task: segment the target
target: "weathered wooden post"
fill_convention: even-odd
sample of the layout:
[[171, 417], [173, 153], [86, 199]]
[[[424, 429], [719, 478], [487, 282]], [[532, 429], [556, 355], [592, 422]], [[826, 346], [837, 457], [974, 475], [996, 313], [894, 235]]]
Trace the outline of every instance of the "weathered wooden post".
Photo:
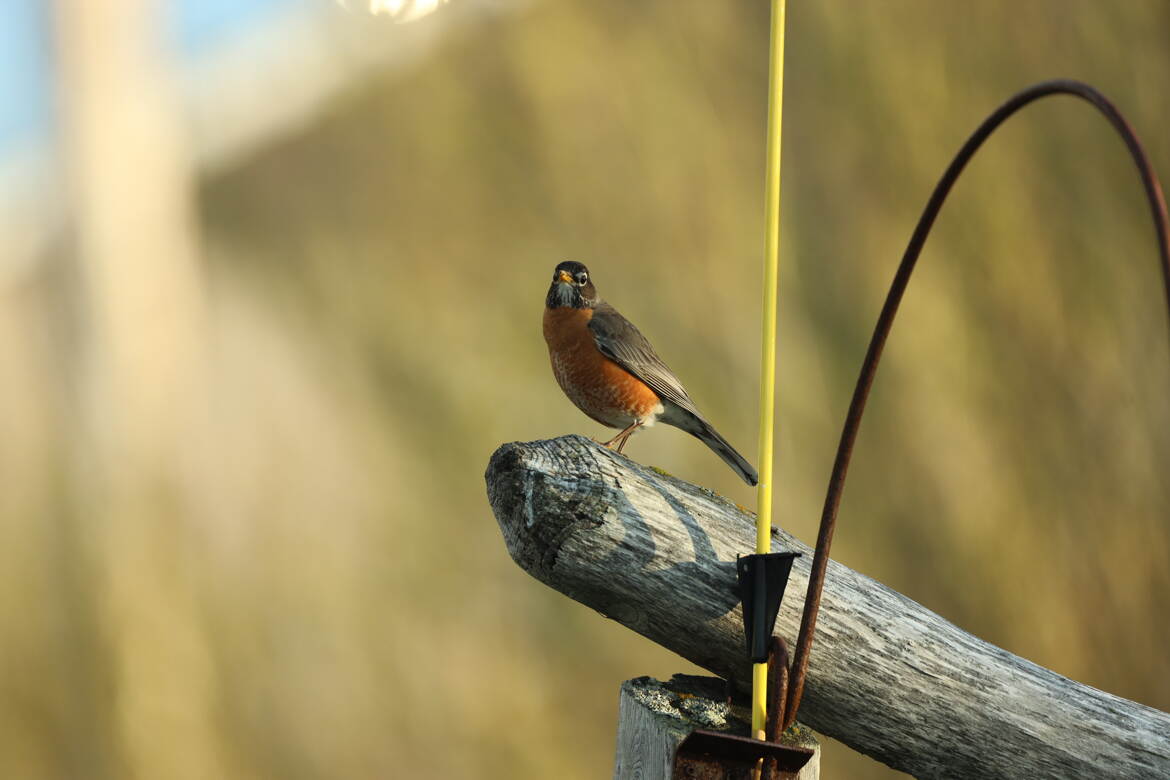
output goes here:
[[[620, 688], [619, 718], [614, 776], [615, 780], [666, 780], [670, 778], [676, 750], [684, 739], [697, 729], [722, 732], [737, 735], [746, 735], [750, 728], [750, 715], [745, 707], [728, 704], [726, 682], [717, 678], [676, 675], [666, 683], [646, 676], [625, 681]], [[797, 780], [818, 780], [820, 748], [814, 736], [808, 729], [799, 726], [785, 733], [784, 745], [813, 750], [812, 758], [791, 777]]]
[[[818, 626], [820, 641], [810, 659], [800, 718], [806, 725], [890, 766], [921, 778], [977, 778], [1170, 777], [1170, 714], [1080, 684], [974, 637], [906, 597], [840, 564], [829, 563]], [[492, 457], [486, 475], [489, 499], [512, 558], [534, 577], [718, 675], [746, 694], [752, 674], [744, 655], [741, 613], [734, 587], [736, 554], [749, 547], [754, 536], [753, 518], [717, 494], [634, 463], [577, 435], [552, 440], [503, 445]], [[781, 532], [777, 544], [807, 553], [794, 564], [789, 586], [796, 594], [806, 590], [811, 562], [807, 546]], [[799, 606], [787, 602], [781, 609], [775, 632], [791, 643], [801, 622]]]

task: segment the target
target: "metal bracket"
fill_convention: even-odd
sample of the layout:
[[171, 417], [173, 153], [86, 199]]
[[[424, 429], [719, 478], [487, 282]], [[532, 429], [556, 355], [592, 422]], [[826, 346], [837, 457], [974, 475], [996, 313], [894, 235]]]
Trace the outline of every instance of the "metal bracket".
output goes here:
[[788, 655], [786, 645], [780, 637], [772, 637], [767, 655], [769, 666], [769, 717], [767, 727], [768, 742], [715, 731], [697, 730], [688, 735], [677, 748], [671, 778], [697, 780], [783, 780], [793, 778], [814, 755], [814, 750], [778, 744], [784, 715], [781, 710], [786, 699]]

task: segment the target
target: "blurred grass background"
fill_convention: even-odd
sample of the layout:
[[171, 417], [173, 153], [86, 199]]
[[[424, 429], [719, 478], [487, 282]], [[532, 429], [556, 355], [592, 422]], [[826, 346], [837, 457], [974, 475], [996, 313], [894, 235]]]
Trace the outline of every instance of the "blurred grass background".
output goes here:
[[[755, 441], [768, 3], [541, 0], [507, 14], [473, 13], [455, 1], [434, 18], [385, 32], [387, 47], [443, 14], [469, 19], [424, 58], [354, 84], [309, 124], [198, 180], [193, 191], [203, 365], [191, 431], [169, 439], [168, 467], [119, 477], [137, 520], [100, 500], [112, 448], [89, 448], [94, 420], [136, 419], [136, 408], [107, 408], [84, 393], [86, 325], [84, 243], [67, 238], [31, 272], [3, 288], [0, 325], [0, 777], [603, 777], [611, 771], [618, 684], [629, 676], [694, 671], [690, 665], [528, 578], [509, 560], [485, 499], [482, 470], [500, 442], [602, 431], [572, 407], [553, 382], [538, 324], [551, 267], [564, 258], [587, 262], [602, 294], [642, 328], [725, 436], [749, 453]], [[1161, 709], [1170, 709], [1170, 481], [1170, 348], [1149, 216], [1130, 160], [1104, 120], [1070, 99], [1050, 99], [1011, 121], [977, 158], [942, 214], [906, 298], [869, 406], [842, 509], [834, 557], [920, 601], [975, 634], [1065, 675]], [[892, 272], [930, 188], [963, 138], [1000, 100], [1031, 82], [1058, 76], [1086, 79], [1111, 97], [1135, 126], [1163, 179], [1170, 177], [1170, 6], [1161, 2], [1106, 4], [1078, 1], [952, 3], [789, 3], [776, 520], [811, 542], [852, 384]], [[755, 496], [701, 444], [670, 428], [635, 437], [627, 454], [752, 505]], [[896, 773], [830, 742], [823, 763], [827, 777], [882, 778]], [[166, 328], [166, 309], [138, 329]]]

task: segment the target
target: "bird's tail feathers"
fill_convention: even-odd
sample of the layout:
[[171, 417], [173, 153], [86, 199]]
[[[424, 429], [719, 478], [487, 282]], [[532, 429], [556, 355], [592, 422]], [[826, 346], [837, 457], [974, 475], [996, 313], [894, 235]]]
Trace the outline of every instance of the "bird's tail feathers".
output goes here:
[[758, 484], [758, 474], [755, 468], [711, 426], [707, 424], [704, 431], [694, 434], [706, 444], [728, 464], [732, 469], [736, 471], [747, 484], [754, 486]]
[[747, 484], [754, 486], [758, 484], [758, 472], [745, 458], [702, 417], [680, 407], [673, 405], [674, 409], [668, 408], [668, 414], [659, 419], [664, 422], [675, 426], [693, 435], [702, 441], [733, 469]]

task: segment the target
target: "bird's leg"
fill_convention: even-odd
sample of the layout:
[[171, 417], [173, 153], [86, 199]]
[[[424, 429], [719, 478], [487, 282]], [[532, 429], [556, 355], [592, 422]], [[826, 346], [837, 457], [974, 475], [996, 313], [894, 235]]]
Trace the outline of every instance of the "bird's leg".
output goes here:
[[641, 422], [637, 422], [629, 427], [619, 443], [616, 451], [621, 454], [625, 445], [636, 431], [643, 423]]
[[611, 440], [610, 444], [616, 442], [616, 452], [622, 453], [625, 445], [633, 434], [643, 423], [642, 421], [636, 421]]
[[642, 421], [636, 421], [609, 440], [600, 444], [610, 449], [616, 443], [616, 451], [620, 454], [626, 442], [636, 428], [642, 425]]

